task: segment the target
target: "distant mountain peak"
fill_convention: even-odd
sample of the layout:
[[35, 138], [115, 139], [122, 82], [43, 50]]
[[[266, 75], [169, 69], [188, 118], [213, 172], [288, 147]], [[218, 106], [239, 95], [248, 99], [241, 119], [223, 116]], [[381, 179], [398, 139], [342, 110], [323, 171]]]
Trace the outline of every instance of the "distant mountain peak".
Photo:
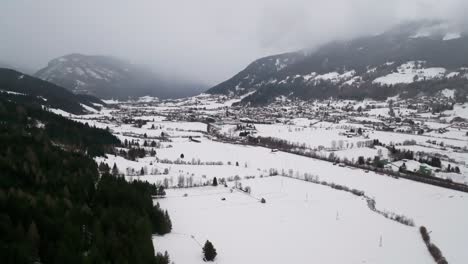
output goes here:
[[40, 70], [34, 75], [39, 78], [51, 82], [68, 89], [77, 94], [88, 94], [97, 96], [101, 98], [117, 98], [122, 99], [135, 98], [143, 96], [155, 96], [161, 98], [175, 98], [194, 95], [198, 93], [197, 89], [190, 90], [190, 84], [182, 82], [178, 80], [167, 80], [159, 76], [148, 68], [130, 62], [122, 59], [110, 56], [94, 55], [86, 55], [77, 53], [73, 53], [60, 57], [56, 58], [50, 61], [46, 67]]

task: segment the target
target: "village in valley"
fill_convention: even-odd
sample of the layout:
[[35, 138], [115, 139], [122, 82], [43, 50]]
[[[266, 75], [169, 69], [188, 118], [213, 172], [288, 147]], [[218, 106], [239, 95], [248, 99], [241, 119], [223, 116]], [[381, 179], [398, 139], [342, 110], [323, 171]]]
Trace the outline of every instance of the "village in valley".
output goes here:
[[4, 37], [0, 51], [0, 264], [129, 264], [468, 264], [468, 0], [437, 1], [425, 0], [240, 1], [90, 1], [43, 0], [39, 1], [2, 1], [0, 31]]
[[[244, 258], [262, 258], [260, 262], [282, 263], [287, 255], [268, 251], [285, 238], [295, 243], [282, 246], [282, 251], [301, 252], [291, 258], [317, 260], [331, 258], [330, 263], [422, 263], [430, 260], [420, 235], [420, 227], [427, 228], [438, 247], [457, 264], [468, 257], [464, 248], [468, 235], [453, 235], [458, 232], [467, 232], [457, 228], [468, 221], [468, 214], [459, 210], [468, 200], [468, 105], [455, 102], [452, 91], [446, 90], [437, 97], [400, 98], [396, 96], [383, 101], [367, 100], [334, 100], [294, 101], [280, 97], [267, 107], [239, 106], [242, 97], [204, 94], [182, 99], [162, 100], [148, 96], [128, 101], [107, 100], [100, 110], [89, 109], [90, 114], [78, 116], [55, 110], [60, 114], [77, 121], [109, 130], [123, 142], [122, 146], [104, 157], [95, 158], [101, 170], [108, 170], [116, 177], [149, 182], [164, 187], [166, 195], [154, 199], [170, 212], [174, 227], [172, 233], [152, 238], [156, 247], [169, 251], [176, 263], [204, 263], [198, 257], [200, 249], [199, 242], [210, 239], [218, 250], [218, 263], [238, 263]], [[360, 244], [353, 246], [355, 236], [360, 236]], [[240, 230], [250, 234], [248, 243]], [[341, 254], [330, 254], [331, 249], [339, 250]], [[305, 231], [301, 226], [311, 227]], [[292, 231], [295, 237], [287, 236]], [[311, 246], [317, 250], [308, 251]]]

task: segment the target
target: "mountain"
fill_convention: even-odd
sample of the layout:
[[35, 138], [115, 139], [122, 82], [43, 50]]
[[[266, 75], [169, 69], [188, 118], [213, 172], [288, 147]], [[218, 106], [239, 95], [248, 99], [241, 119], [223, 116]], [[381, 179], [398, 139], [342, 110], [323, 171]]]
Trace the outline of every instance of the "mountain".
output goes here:
[[381, 34], [359, 38], [349, 41], [331, 42], [313, 51], [300, 51], [271, 56], [256, 60], [232, 78], [209, 89], [206, 93], [215, 94], [224, 94], [245, 95], [242, 104], [268, 104], [280, 98], [298, 99], [305, 100], [330, 98], [328, 97], [358, 99], [368, 98], [382, 99], [399, 94], [408, 97], [422, 95], [433, 95], [445, 88], [456, 89], [458, 98], [465, 98], [468, 88], [468, 35], [454, 29], [449, 25], [439, 21], [419, 21], [398, 26]]
[[120, 99], [125, 99], [146, 96], [153, 96], [161, 98], [177, 98], [195, 95], [199, 93], [200, 85], [175, 79], [166, 78], [159, 76], [146, 67], [140, 66], [117, 58], [106, 56], [93, 56], [78, 54], [72, 54], [54, 59], [48, 63], [47, 67], [39, 70], [34, 76], [66, 88], [75, 93], [80, 94], [88, 94], [107, 99], [113, 98]]
[[76, 95], [66, 89], [56, 85], [28, 75], [9, 69], [0, 68], [0, 98], [6, 98], [10, 101], [25, 103], [32, 105], [44, 106], [50, 108], [59, 109], [72, 114], [83, 114], [94, 111], [106, 103], [94, 97], [86, 95]]

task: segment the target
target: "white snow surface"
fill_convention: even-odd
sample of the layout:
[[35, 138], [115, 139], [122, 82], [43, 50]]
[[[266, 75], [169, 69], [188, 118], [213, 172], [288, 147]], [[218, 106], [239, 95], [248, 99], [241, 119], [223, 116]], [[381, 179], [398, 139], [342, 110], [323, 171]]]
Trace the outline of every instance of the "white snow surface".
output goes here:
[[[231, 193], [227, 187], [208, 187], [191, 189], [169, 190], [167, 198], [158, 200], [162, 207], [167, 209], [173, 220], [173, 232], [162, 237], [154, 237], [153, 243], [157, 251], [167, 250], [171, 255], [173, 261], [177, 263], [203, 263], [200, 244], [209, 239], [218, 251], [217, 263], [360, 263], [432, 263], [416, 228], [407, 227], [388, 220], [368, 209], [365, 201], [348, 193], [333, 191], [330, 188], [283, 177], [269, 177], [260, 179], [244, 180], [241, 184], [252, 187], [252, 196], [235, 191]], [[264, 197], [267, 202], [262, 205], [256, 198]], [[188, 197], [182, 197], [186, 192]]]
[[[196, 184], [212, 181], [213, 177], [224, 178], [239, 176], [243, 185], [252, 187], [252, 196], [237, 192], [232, 192], [222, 186], [175, 189], [167, 189], [167, 198], [157, 200], [163, 208], [168, 210], [173, 223], [173, 232], [164, 236], [155, 236], [153, 240], [156, 252], [167, 250], [175, 263], [202, 263], [200, 243], [208, 239], [213, 242], [218, 252], [217, 263], [434, 263], [425, 246], [418, 231], [418, 226], [425, 225], [431, 232], [431, 239], [443, 252], [449, 263], [465, 264], [468, 257], [466, 246], [468, 242], [468, 210], [463, 210], [468, 204], [468, 194], [407, 180], [394, 178], [353, 168], [336, 166], [331, 163], [259, 147], [227, 144], [211, 140], [198, 131], [206, 131], [206, 125], [202, 123], [166, 121], [152, 111], [184, 107], [184, 101], [153, 107], [150, 114], [134, 118], [150, 121], [141, 128], [85, 119], [102, 115], [112, 115], [111, 111], [101, 110], [101, 113], [80, 117], [79, 121], [102, 127], [108, 126], [121, 139], [136, 139], [140, 144], [144, 141], [123, 133], [147, 134], [149, 138], [166, 132], [173, 142], [162, 142], [155, 157], [148, 157], [133, 161], [110, 155], [106, 158], [96, 158], [98, 162], [103, 161], [112, 166], [114, 161], [122, 172], [129, 168], [138, 170], [145, 166], [147, 171], [168, 169], [168, 175], [146, 173], [142, 176], [126, 176], [128, 180], [137, 179], [160, 184], [166, 178], [170, 179], [170, 186], [176, 186], [178, 176], [192, 177]], [[435, 134], [419, 135], [366, 130], [367, 138], [363, 136], [349, 138], [339, 134], [351, 128], [364, 127], [358, 124], [318, 122], [304, 118], [290, 119], [290, 124], [256, 125], [259, 135], [282, 138], [314, 147], [318, 146], [331, 147], [333, 141], [343, 140], [343, 149], [334, 152], [337, 156], [351, 158], [361, 155], [371, 157], [379, 154], [379, 148], [355, 148], [358, 141], [377, 139], [384, 143], [400, 143], [406, 140], [415, 140], [417, 144], [424, 145], [428, 139], [463, 148], [468, 145], [461, 131], [451, 130], [442, 135]], [[266, 177], [272, 168], [300, 177], [305, 173], [314, 175], [324, 180], [364, 191], [370, 197], [376, 198], [377, 208], [401, 214], [414, 219], [416, 227], [407, 227], [368, 210], [365, 200], [347, 193], [311, 183], [278, 176]], [[213, 103], [215, 109], [225, 107], [228, 101], [206, 95], [190, 99], [209, 106]], [[366, 118], [378, 120], [378, 113], [388, 113], [388, 106], [365, 112], [371, 114]], [[453, 111], [444, 113], [452, 115], [465, 115], [467, 105], [456, 104]], [[182, 153], [187, 164], [169, 164], [157, 161], [165, 159], [173, 161], [180, 159]], [[202, 162], [222, 162], [222, 165], [192, 165], [198, 160]], [[466, 153], [452, 153], [457, 162], [466, 159]], [[201, 143], [190, 142], [186, 136], [197, 136]], [[431, 128], [443, 127], [438, 123], [427, 123]], [[264, 197], [268, 202], [262, 205], [256, 198]], [[408, 113], [407, 109], [395, 108], [395, 112]], [[442, 175], [460, 181], [458, 175]], [[243, 179], [246, 176], [256, 176], [251, 180]], [[387, 156], [386, 151], [380, 151], [383, 158]], [[230, 131], [227, 124], [223, 131]], [[435, 148], [424, 148], [437, 152]], [[439, 150], [442, 154], [450, 152]]]
[[441, 91], [441, 94], [445, 97], [453, 99], [455, 96], [455, 90], [453, 89], [445, 89]]
[[457, 39], [461, 38], [461, 34], [458, 32], [450, 32], [446, 34], [443, 38], [444, 41], [450, 40]]
[[415, 81], [419, 81], [440, 78], [444, 77], [446, 70], [447, 69], [439, 67], [425, 68], [421, 66], [425, 62], [419, 61], [410, 61], [398, 67], [397, 72], [391, 73], [387, 75], [377, 78], [372, 82], [384, 85], [392, 85], [402, 83], [411, 83]]

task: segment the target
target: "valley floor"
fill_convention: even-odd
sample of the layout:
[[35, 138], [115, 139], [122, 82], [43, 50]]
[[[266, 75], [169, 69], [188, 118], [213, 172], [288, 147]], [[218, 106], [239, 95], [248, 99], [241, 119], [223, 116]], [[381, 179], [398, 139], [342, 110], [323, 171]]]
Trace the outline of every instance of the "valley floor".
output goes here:
[[[121, 105], [119, 110], [105, 110], [85, 117], [74, 117], [78, 121], [109, 129], [123, 141], [138, 143], [147, 153], [153, 150], [156, 154], [130, 160], [118, 155], [96, 158], [97, 163], [104, 162], [112, 168], [114, 164], [127, 180], [140, 180], [167, 186], [167, 197], [155, 199], [170, 214], [174, 230], [168, 235], [152, 237], [156, 252], [168, 251], [174, 263], [203, 263], [201, 246], [209, 239], [218, 251], [216, 263], [435, 263], [421, 237], [418, 227], [425, 226], [430, 233], [431, 241], [438, 246], [449, 263], [465, 264], [468, 259], [466, 247], [468, 243], [468, 209], [468, 193], [461, 192], [373, 172], [257, 146], [223, 143], [207, 133], [206, 123], [168, 120], [171, 115], [192, 107], [174, 104], [158, 106]], [[333, 155], [355, 161], [360, 157], [390, 159], [389, 150], [381, 145], [367, 147], [368, 142], [377, 139], [386, 144], [395, 144], [396, 148], [441, 155], [443, 170], [449, 163], [460, 167], [462, 173], [433, 172], [434, 177], [449, 178], [460, 183], [466, 183], [467, 167], [465, 161], [468, 142], [465, 137], [466, 128], [451, 128], [444, 134], [433, 132], [421, 135], [379, 131], [345, 120], [338, 123], [296, 118], [284, 123], [256, 126], [258, 135], [279, 138], [302, 144], [324, 156]], [[370, 210], [367, 199], [374, 199], [377, 210], [384, 213], [401, 215], [414, 221], [414, 226], [407, 226]], [[365, 193], [365, 198], [318, 184], [301, 180], [306, 178], [342, 185]], [[357, 129], [366, 128], [366, 135], [348, 137], [344, 133], [351, 128]], [[222, 132], [237, 137], [238, 131], [233, 131], [234, 125], [220, 124]], [[422, 164], [410, 159], [406, 164], [411, 171], [418, 169]], [[250, 195], [235, 189], [236, 184], [251, 187]], [[215, 177], [228, 185], [209, 186]], [[398, 170], [404, 159], [388, 162]], [[427, 125], [435, 127], [444, 125], [427, 121]], [[216, 114], [225, 111], [206, 108]], [[119, 149], [129, 151], [131, 146]], [[262, 197], [267, 203], [259, 203]], [[127, 118], [133, 122], [124, 123]]]
[[[155, 247], [170, 252], [175, 263], [203, 263], [200, 244], [209, 239], [219, 251], [216, 263], [434, 263], [421, 240], [418, 229], [390, 221], [368, 209], [365, 200], [343, 192], [333, 191], [326, 187], [279, 176], [242, 181], [252, 187], [252, 196], [236, 191], [231, 193], [229, 188], [222, 187], [207, 187], [188, 189], [169, 190], [167, 198], [158, 201], [163, 208], [167, 208], [173, 219], [174, 228], [171, 234], [154, 238]], [[265, 205], [258, 201], [259, 196], [266, 199]]]

